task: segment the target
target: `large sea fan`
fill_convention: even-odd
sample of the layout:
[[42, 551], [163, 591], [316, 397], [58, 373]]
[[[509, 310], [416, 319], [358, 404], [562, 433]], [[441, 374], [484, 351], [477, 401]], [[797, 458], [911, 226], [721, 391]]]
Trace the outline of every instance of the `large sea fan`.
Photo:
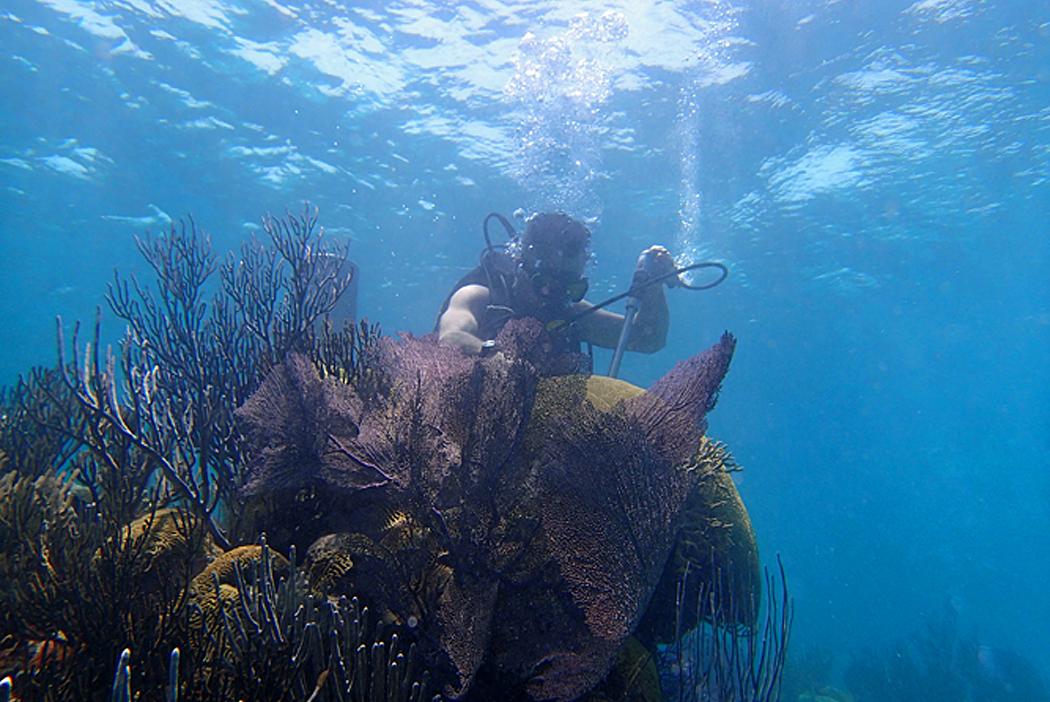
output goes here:
[[[600, 681], [644, 614], [674, 547], [682, 508], [707, 474], [691, 468], [735, 344], [727, 333], [713, 348], [679, 364], [646, 393], [616, 392], [620, 382], [580, 375], [545, 377], [542, 328], [529, 320], [514, 320], [501, 332], [499, 355], [473, 359], [424, 337], [385, 341], [378, 355], [389, 391], [367, 402], [349, 385], [321, 375], [305, 357], [291, 356], [273, 371], [239, 413], [253, 448], [248, 491], [257, 496], [321, 494], [342, 513], [298, 538], [313, 540], [327, 536], [334, 524], [377, 545], [371, 552], [385, 554], [401, 593], [357, 592], [385, 605], [393, 617], [418, 627], [421, 642], [429, 642], [431, 664], [444, 672], [449, 694], [484, 697], [487, 690], [519, 687], [536, 699], [574, 700]], [[414, 525], [411, 538], [389, 536], [406, 523]], [[283, 512], [278, 508], [269, 517], [279, 532]], [[439, 569], [447, 576], [428, 579], [427, 573]]]

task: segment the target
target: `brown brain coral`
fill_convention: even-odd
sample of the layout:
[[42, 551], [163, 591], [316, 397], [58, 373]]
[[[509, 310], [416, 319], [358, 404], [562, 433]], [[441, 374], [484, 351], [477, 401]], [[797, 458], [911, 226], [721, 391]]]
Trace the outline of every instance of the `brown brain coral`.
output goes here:
[[[253, 582], [252, 574], [261, 562], [264, 547], [259, 545], [243, 545], [221, 553], [192, 579], [189, 594], [192, 605], [190, 611], [191, 628], [196, 646], [210, 647], [209, 641], [216, 640], [222, 623], [222, 609], [229, 611], [239, 603], [238, 583]], [[274, 573], [280, 576], [287, 576], [290, 572], [290, 564], [284, 557], [269, 549], [268, 554]]]

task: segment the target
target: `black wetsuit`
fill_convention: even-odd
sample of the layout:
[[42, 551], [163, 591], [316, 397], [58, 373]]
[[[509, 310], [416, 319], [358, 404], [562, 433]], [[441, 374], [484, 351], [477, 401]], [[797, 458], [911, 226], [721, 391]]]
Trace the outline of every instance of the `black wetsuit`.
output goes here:
[[[452, 296], [459, 290], [468, 285], [479, 285], [489, 289], [489, 303], [483, 319], [478, 320], [477, 336], [484, 341], [495, 339], [503, 327], [510, 319], [528, 317], [534, 318], [545, 324], [557, 319], [564, 319], [572, 314], [572, 307], [567, 304], [559, 308], [527, 306], [512, 293], [513, 268], [507, 255], [494, 252], [486, 265], [485, 261], [461, 277], [446, 297], [435, 322], [435, 332], [439, 326], [441, 317], [448, 309]], [[560, 354], [568, 353], [581, 354], [581, 341], [575, 326], [569, 325], [562, 330], [550, 335], [554, 346], [553, 351]]]

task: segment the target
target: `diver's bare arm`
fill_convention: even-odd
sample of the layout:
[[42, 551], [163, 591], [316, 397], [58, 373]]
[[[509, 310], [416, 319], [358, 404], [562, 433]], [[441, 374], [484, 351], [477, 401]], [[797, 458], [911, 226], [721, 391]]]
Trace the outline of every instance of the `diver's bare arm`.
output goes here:
[[[617, 345], [624, 316], [604, 310], [593, 312], [582, 318], [576, 323], [582, 340], [603, 348], [613, 348]], [[590, 302], [584, 300], [573, 304], [573, 313], [578, 314], [593, 307]]]
[[[669, 324], [669, 312], [662, 286], [654, 285], [641, 290], [639, 296], [639, 308], [626, 349], [635, 352], [652, 353], [658, 351], [665, 345]], [[618, 342], [624, 319], [622, 315], [604, 310], [600, 310], [587, 315], [578, 322], [581, 336], [584, 340], [602, 348], [615, 348]], [[574, 311], [578, 313], [593, 306], [588, 301], [581, 301], [574, 306]]]
[[476, 355], [481, 352], [483, 340], [478, 337], [479, 321], [485, 313], [489, 298], [489, 289], [479, 285], [467, 285], [455, 292], [450, 300], [448, 308], [439, 320], [439, 342], [458, 348], [468, 354]]

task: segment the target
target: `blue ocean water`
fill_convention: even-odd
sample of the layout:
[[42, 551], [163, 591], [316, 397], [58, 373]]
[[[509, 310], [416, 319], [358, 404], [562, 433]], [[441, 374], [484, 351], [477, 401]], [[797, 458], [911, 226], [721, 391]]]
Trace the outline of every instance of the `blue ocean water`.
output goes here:
[[643, 386], [729, 329], [739, 337], [738, 351], [710, 427], [745, 467], [739, 482], [767, 561], [782, 554], [797, 609], [793, 647], [824, 646], [841, 658], [899, 640], [950, 610], [984, 650], [1017, 650], [1050, 675], [1050, 363], [1050, 4], [999, 0], [672, 2], [531, 2], [233, 3], [216, 0], [15, 0], [0, 13], [0, 322], [0, 383], [9, 384], [30, 365], [55, 362], [55, 318], [92, 320], [115, 270], [146, 275], [133, 238], [191, 215], [224, 253], [258, 230], [261, 215], [316, 206], [330, 237], [347, 240], [362, 272], [358, 309], [388, 331], [429, 332], [444, 291], [477, 260], [485, 213], [561, 209], [588, 221], [594, 233], [591, 299], [623, 290], [640, 249], [663, 242], [684, 262], [713, 258], [732, 270], [726, 283], [709, 292], [671, 291], [672, 330], [664, 351], [626, 360], [623, 377]]

